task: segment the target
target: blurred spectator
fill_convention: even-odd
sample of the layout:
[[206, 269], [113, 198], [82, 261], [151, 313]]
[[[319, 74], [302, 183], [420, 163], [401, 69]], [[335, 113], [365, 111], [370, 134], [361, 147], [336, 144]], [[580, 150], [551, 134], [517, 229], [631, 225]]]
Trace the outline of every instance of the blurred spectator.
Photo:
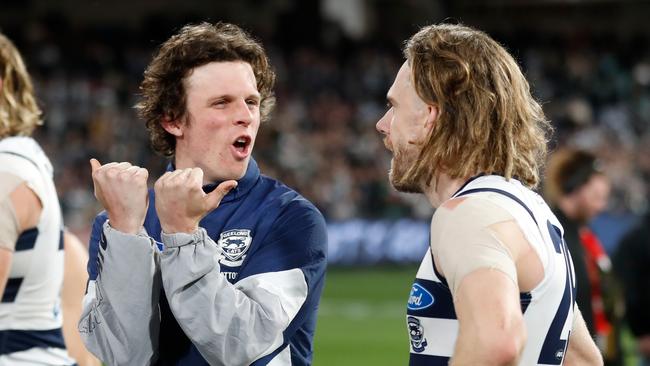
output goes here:
[[564, 237], [573, 260], [577, 290], [576, 302], [582, 313], [588, 328], [602, 352], [607, 365], [621, 365], [622, 359], [618, 330], [619, 321], [622, 315], [622, 308], [618, 299], [617, 287], [611, 272], [612, 268], [611, 262], [598, 238], [591, 230], [588, 225], [591, 220], [606, 208], [610, 192], [610, 183], [608, 178], [602, 171], [596, 156], [585, 151], [564, 148], [556, 151], [549, 158], [544, 185], [546, 198], [564, 229]]
[[641, 366], [650, 366], [650, 244], [650, 212], [648, 212], [638, 227], [625, 236], [621, 243], [615, 256], [615, 270], [620, 277], [624, 286], [627, 322], [633, 334], [637, 339], [638, 348], [643, 360]]

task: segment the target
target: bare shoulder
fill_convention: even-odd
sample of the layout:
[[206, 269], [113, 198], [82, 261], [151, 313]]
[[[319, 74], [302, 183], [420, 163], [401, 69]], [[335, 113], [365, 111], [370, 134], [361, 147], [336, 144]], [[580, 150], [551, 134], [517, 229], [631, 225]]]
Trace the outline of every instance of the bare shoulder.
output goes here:
[[24, 179], [16, 175], [9, 172], [4, 171], [0, 171], [0, 200], [1, 200], [7, 197], [20, 185], [24, 182]]
[[431, 227], [432, 233], [452, 229], [465, 231], [475, 229], [482, 229], [494, 224], [504, 222], [509, 222], [516, 227], [516, 223], [513, 216], [505, 209], [498, 204], [491, 200], [481, 196], [465, 196], [451, 199], [442, 204], [436, 211], [432, 219]]
[[10, 195], [11, 201], [14, 208], [21, 231], [37, 226], [42, 210], [42, 204], [40, 199], [36, 193], [24, 182], [23, 182], [14, 189]]

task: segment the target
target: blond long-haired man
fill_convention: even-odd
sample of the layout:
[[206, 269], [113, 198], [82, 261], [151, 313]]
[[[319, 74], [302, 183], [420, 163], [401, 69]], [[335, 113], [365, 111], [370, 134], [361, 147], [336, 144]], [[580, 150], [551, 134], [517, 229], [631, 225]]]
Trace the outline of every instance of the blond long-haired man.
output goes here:
[[80, 365], [99, 364], [85, 349], [75, 325], [81, 312], [81, 302], [86, 280], [84, 268], [87, 252], [75, 236], [64, 230], [60, 208], [53, 180], [52, 165], [36, 141], [30, 137], [35, 127], [42, 124], [41, 111], [37, 105], [30, 76], [18, 51], [10, 40], [0, 33], [0, 296], [0, 365], [72, 365], [76, 362]]
[[424, 27], [407, 42], [404, 52], [406, 59], [387, 95], [389, 109], [376, 125], [393, 157], [388, 179], [401, 192], [423, 193], [436, 210], [431, 223], [430, 250], [425, 255], [408, 298], [407, 322], [410, 339], [410, 365], [519, 365], [602, 364], [601, 359], [575, 304], [575, 286], [570, 255], [562, 238], [562, 227], [541, 197], [531, 190], [538, 184], [540, 164], [545, 158], [547, 137], [550, 127], [539, 104], [531, 97], [529, 86], [515, 61], [504, 48], [484, 33], [462, 25], [443, 24]]

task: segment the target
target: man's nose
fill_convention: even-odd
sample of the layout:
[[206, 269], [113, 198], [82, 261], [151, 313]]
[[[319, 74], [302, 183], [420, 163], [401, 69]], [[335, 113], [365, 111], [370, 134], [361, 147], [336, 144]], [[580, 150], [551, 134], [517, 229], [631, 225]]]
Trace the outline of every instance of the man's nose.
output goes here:
[[376, 127], [377, 131], [384, 135], [388, 135], [389, 131], [389, 120], [388, 115], [391, 111], [387, 111], [379, 120], [376, 124]]
[[240, 125], [248, 126], [252, 123], [255, 117], [255, 112], [248, 103], [244, 100], [237, 103], [235, 119], [235, 124]]

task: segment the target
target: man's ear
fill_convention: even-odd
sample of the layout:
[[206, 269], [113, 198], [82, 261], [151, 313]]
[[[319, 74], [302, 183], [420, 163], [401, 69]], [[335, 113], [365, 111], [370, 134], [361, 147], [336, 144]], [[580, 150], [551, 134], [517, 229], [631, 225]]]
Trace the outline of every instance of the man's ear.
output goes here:
[[429, 132], [432, 130], [435, 123], [438, 118], [439, 114], [439, 109], [437, 105], [427, 105], [427, 119], [424, 126], [426, 131]]
[[178, 119], [174, 120], [170, 120], [166, 117], [161, 120], [161, 125], [166, 131], [174, 136], [179, 137], [183, 136], [183, 130], [182, 126], [183, 126], [182, 122]]

